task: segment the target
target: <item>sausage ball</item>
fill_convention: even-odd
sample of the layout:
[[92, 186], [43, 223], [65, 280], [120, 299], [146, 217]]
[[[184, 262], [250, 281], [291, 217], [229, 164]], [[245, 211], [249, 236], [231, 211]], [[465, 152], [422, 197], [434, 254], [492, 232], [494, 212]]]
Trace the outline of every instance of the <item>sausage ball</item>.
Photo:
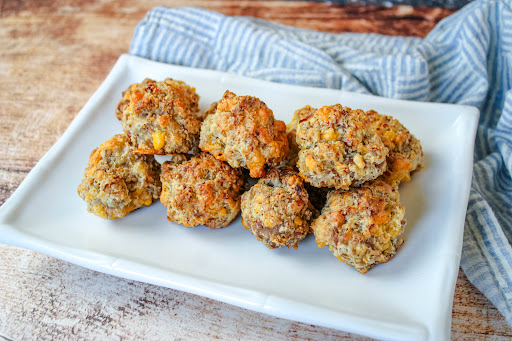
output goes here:
[[199, 146], [203, 151], [208, 152], [220, 160], [225, 161], [234, 168], [242, 167], [249, 169], [251, 177], [264, 177], [267, 168], [278, 166], [287, 155], [289, 150], [288, 141], [286, 135], [286, 126], [283, 121], [275, 120], [272, 111], [260, 99], [249, 96], [237, 96], [227, 90], [222, 99], [218, 102], [215, 113], [207, 116], [202, 125]]
[[241, 206], [242, 214], [242, 224], [270, 249], [285, 247], [298, 249], [298, 243], [309, 233], [309, 225], [312, 213], [309, 206], [308, 194], [304, 187], [304, 181], [292, 167], [283, 167], [276, 169], [272, 169], [249, 190], [243, 194]]
[[380, 179], [394, 185], [398, 185], [400, 182], [409, 181], [412, 173], [421, 170], [424, 156], [421, 145], [418, 139], [413, 136], [399, 121], [389, 116], [382, 115], [372, 110], [366, 113], [372, 126], [380, 137], [384, 144], [389, 150], [389, 154], [387, 158], [387, 169]]
[[120, 134], [114, 136], [91, 153], [82, 181], [78, 187], [78, 194], [86, 202], [88, 211], [102, 218], [109, 219], [116, 219], [124, 217], [130, 212], [143, 206], [148, 206], [159, 197], [161, 189], [160, 177], [160, 164], [154, 160], [154, 156], [135, 153], [126, 135]]
[[404, 208], [399, 202], [399, 194], [397, 188], [377, 179], [358, 188], [352, 188], [346, 192], [339, 190], [331, 191], [327, 197], [327, 202], [320, 216], [311, 225], [318, 247], [328, 246], [329, 250], [340, 260], [352, 266], [361, 273], [365, 273], [375, 265], [389, 261], [397, 252], [403, 241], [402, 237], [405, 225]]
[[204, 113], [199, 112], [198, 104], [199, 98], [194, 89], [183, 82], [168, 78], [160, 83], [147, 78], [140, 84], [133, 84], [123, 94], [123, 98], [118, 105], [116, 114], [121, 117], [124, 132], [129, 137], [137, 152], [145, 154], [156, 154], [161, 155], [177, 153], [187, 153], [197, 149], [201, 124], [204, 118]]
[[388, 150], [374, 130], [370, 127], [368, 119], [363, 110], [354, 110], [337, 104], [330, 106], [325, 106], [319, 109], [313, 114], [298, 124], [297, 135], [297, 142], [301, 148], [297, 165], [301, 176], [314, 187], [332, 187], [346, 190], [351, 186], [358, 186], [383, 174], [386, 169], [386, 158]]
[[162, 192], [160, 198], [162, 204], [166, 206], [168, 220], [190, 227], [202, 225], [215, 229], [226, 227], [236, 216], [240, 209], [240, 190], [243, 184], [239, 171], [232, 168], [227, 164], [206, 153], [201, 153], [189, 160], [178, 165], [166, 161], [162, 166], [161, 180], [162, 184]]

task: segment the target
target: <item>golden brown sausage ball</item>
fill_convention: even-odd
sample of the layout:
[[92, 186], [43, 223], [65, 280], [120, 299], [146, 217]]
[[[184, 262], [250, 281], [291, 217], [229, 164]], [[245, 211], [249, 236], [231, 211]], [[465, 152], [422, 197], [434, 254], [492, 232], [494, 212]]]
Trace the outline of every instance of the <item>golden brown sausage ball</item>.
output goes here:
[[288, 153], [289, 149], [286, 134], [286, 126], [283, 121], [275, 120], [272, 111], [260, 99], [249, 96], [237, 96], [227, 90], [223, 98], [218, 102], [215, 113], [207, 116], [201, 127], [200, 147], [203, 151], [208, 152], [220, 160], [225, 161], [235, 168], [243, 167], [249, 169], [251, 177], [264, 177], [267, 168], [278, 166]]
[[201, 153], [191, 159], [178, 165], [166, 161], [162, 167], [161, 179], [162, 183], [162, 191], [160, 199], [167, 209], [168, 220], [190, 227], [205, 225], [213, 229], [225, 227], [235, 218], [240, 209], [240, 190], [243, 184], [239, 171], [232, 168], [227, 164], [206, 153]]
[[159, 197], [161, 189], [160, 178], [160, 165], [155, 161], [154, 156], [134, 153], [134, 149], [130, 144], [128, 138], [123, 133], [114, 136], [92, 152], [89, 159], [88, 166], [85, 170], [83, 179], [78, 188], [78, 194], [87, 204], [88, 211], [102, 218], [109, 219], [116, 219], [124, 217], [130, 212], [143, 206], [148, 206]]
[[310, 224], [319, 247], [328, 246], [329, 250], [340, 260], [352, 266], [361, 273], [365, 273], [375, 265], [389, 261], [403, 243], [402, 237], [405, 225], [404, 214], [404, 208], [399, 202], [399, 194], [397, 188], [379, 180], [364, 184], [361, 188], [352, 188], [346, 192], [339, 190], [331, 191], [327, 197], [327, 202], [320, 216]]
[[304, 187], [304, 181], [292, 167], [283, 167], [269, 170], [266, 176], [262, 178], [248, 191], [243, 194], [241, 206], [242, 212], [242, 224], [270, 249], [278, 248], [284, 246], [297, 249], [299, 242], [308, 234], [311, 215], [309, 205], [308, 194]]
[[386, 158], [388, 151], [379, 137], [371, 127], [363, 110], [354, 110], [337, 104], [330, 106], [325, 106], [319, 109], [312, 115], [299, 123], [297, 133], [297, 141], [301, 149], [297, 166], [302, 177], [314, 187], [333, 187], [346, 190], [351, 186], [358, 186], [381, 175], [386, 169]]
[[135, 146], [137, 152], [145, 154], [156, 154], [161, 155], [177, 153], [187, 153], [196, 149], [199, 141], [200, 127], [205, 114], [199, 112], [198, 104], [199, 98], [194, 89], [183, 82], [168, 78], [160, 83], [147, 78], [140, 84], [135, 84], [129, 87], [123, 94], [123, 98], [118, 105], [117, 116], [122, 109], [121, 119], [124, 131]]

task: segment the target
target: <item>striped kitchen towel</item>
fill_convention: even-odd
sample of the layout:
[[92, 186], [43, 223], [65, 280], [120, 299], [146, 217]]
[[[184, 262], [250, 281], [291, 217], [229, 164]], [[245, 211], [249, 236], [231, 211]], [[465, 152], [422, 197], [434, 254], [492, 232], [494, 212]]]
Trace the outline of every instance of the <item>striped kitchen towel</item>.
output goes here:
[[406, 37], [393, 37], [374, 34], [330, 34], [295, 28], [249, 17], [229, 17], [199, 8], [174, 8], [158, 7], [148, 12], [144, 20], [137, 26], [130, 50], [132, 54], [167, 63], [225, 71], [270, 81], [341, 89], [400, 99], [453, 103], [476, 106], [481, 112], [475, 147], [473, 178], [466, 219], [461, 265], [469, 280], [487, 296], [512, 325], [512, 77], [512, 1], [499, 1], [482, 0], [473, 2], [439, 23], [425, 39]]

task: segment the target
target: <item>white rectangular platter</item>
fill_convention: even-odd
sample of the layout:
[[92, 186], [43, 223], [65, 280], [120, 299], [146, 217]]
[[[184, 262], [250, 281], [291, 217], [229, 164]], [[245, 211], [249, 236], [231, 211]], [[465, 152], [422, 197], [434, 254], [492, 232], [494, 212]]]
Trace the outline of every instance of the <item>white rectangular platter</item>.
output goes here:
[[[335, 90], [303, 87], [268, 82], [220, 72], [163, 64], [123, 54], [101, 86], [84, 107], [61, 138], [33, 169], [16, 191], [0, 209], [0, 242], [27, 248], [95, 270], [117, 276], [186, 291], [275, 316], [343, 330], [381, 339], [416, 340], [441, 340], [450, 338], [452, 304], [460, 257], [465, 216], [472, 173], [473, 147], [479, 112], [473, 107], [395, 100]], [[338, 260], [325, 248], [319, 250], [312, 235], [300, 243], [298, 250], [279, 249], [269, 250], [241, 225], [239, 218], [226, 228], [214, 231], [202, 226], [191, 229], [167, 221], [165, 207], [158, 202], [115, 221], [104, 220], [89, 213], [76, 191], [91, 151], [123, 128], [115, 116], [115, 109], [123, 90], [147, 77], [160, 81], [168, 77], [188, 82], [201, 97], [200, 107], [204, 110], [228, 89], [240, 95], [251, 95], [263, 99], [278, 119], [289, 122], [295, 110], [307, 104], [317, 107], [339, 103], [353, 108], [372, 109], [400, 120], [422, 143], [425, 155], [425, 169], [400, 187], [401, 201], [406, 209], [407, 224], [404, 245], [390, 262], [376, 267], [363, 275]]]

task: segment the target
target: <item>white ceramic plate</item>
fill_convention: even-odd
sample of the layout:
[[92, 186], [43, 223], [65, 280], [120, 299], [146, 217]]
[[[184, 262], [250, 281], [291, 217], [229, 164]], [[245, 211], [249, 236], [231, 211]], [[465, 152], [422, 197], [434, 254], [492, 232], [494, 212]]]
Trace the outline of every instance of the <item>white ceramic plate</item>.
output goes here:
[[[285, 318], [348, 331], [382, 339], [421, 340], [440, 340], [450, 338], [452, 304], [461, 251], [463, 229], [472, 171], [474, 138], [479, 112], [471, 107], [395, 100], [328, 89], [311, 88], [279, 84], [218, 72], [163, 64], [123, 54], [105, 81], [84, 107], [61, 138], [33, 169], [9, 200], [0, 209], [0, 242], [35, 250], [97, 271], [194, 293], [253, 310]], [[167, 77], [182, 80], [195, 87], [201, 97], [200, 108], [205, 109], [228, 89], [242, 95], [250, 94], [264, 100], [278, 118], [290, 122], [293, 111], [307, 104], [318, 107], [337, 103], [366, 110], [372, 109], [397, 118], [421, 141], [425, 155], [425, 170], [413, 176], [413, 180], [400, 186], [401, 201], [405, 206], [407, 223], [404, 245], [390, 262], [380, 265], [363, 275], [333, 257], [327, 248], [319, 249], [311, 235], [299, 244], [299, 250], [269, 250], [236, 220], [227, 228], [214, 231], [202, 226], [191, 229], [167, 222], [165, 207], [159, 203], [138, 210], [123, 219], [112, 221], [104, 220], [86, 212], [85, 205], [76, 192], [91, 150], [123, 129], [115, 116], [115, 109], [123, 90], [133, 83], [142, 81], [146, 77], [161, 80]]]

